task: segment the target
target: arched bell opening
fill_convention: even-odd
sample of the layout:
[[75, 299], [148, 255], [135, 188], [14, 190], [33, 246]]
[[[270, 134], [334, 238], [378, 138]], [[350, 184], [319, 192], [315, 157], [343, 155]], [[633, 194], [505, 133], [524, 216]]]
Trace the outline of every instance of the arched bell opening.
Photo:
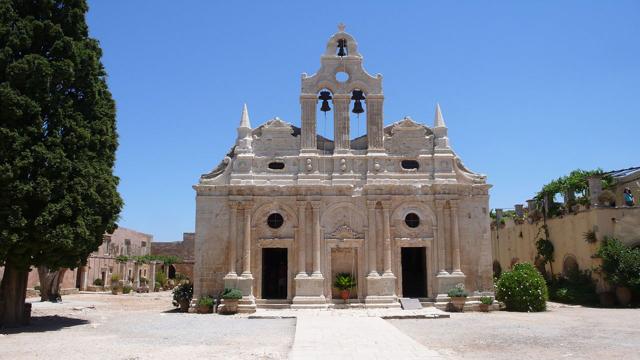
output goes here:
[[356, 139], [366, 134], [366, 96], [364, 91], [359, 89], [354, 89], [351, 93], [351, 99], [349, 108], [350, 132], [350, 139]]
[[340, 57], [348, 56], [349, 54], [349, 44], [347, 39], [345, 38], [338, 38], [336, 42], [336, 55]]
[[333, 92], [327, 88], [323, 88], [317, 94], [318, 98], [317, 111], [316, 117], [317, 121], [318, 149], [324, 152], [329, 152], [333, 151], [334, 145], [333, 143], [334, 139], [334, 118], [335, 116], [333, 98]]

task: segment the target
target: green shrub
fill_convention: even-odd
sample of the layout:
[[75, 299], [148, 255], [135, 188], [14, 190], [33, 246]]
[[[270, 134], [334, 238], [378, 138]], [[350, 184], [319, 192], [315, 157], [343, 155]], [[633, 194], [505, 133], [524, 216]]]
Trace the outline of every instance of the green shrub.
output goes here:
[[189, 283], [184, 283], [174, 288], [173, 293], [173, 302], [174, 306], [179, 306], [180, 301], [191, 301], [193, 294], [193, 284]]
[[606, 280], [613, 285], [618, 286], [624, 286], [640, 291], [640, 249], [628, 247], [615, 238], [610, 237], [606, 237], [597, 252], [596, 255], [602, 258], [602, 263], [601, 270], [604, 272]]
[[555, 278], [548, 284], [549, 290], [549, 298], [554, 301], [570, 304], [578, 304], [587, 305], [596, 304], [598, 301], [598, 297], [595, 290], [595, 285], [591, 278], [590, 272], [586, 271], [574, 271], [566, 277], [559, 277]]
[[116, 283], [120, 281], [120, 277], [119, 275], [114, 273], [114, 274], [111, 275], [110, 279], [112, 284]]
[[201, 306], [205, 306], [212, 307], [214, 304], [214, 300], [212, 297], [208, 296], [204, 296], [200, 298], [199, 297], [197, 304], [197, 305]]
[[548, 298], [548, 292], [546, 283], [543, 277], [533, 265], [529, 263], [519, 263], [514, 265], [513, 270], [509, 271], [503, 273], [497, 283], [496, 299], [505, 303], [507, 311], [534, 312], [546, 310], [546, 301]]
[[167, 284], [168, 279], [166, 274], [165, 273], [160, 271], [156, 273], [156, 282], [157, 282], [162, 286], [160, 287], [165, 287]]
[[222, 298], [226, 300], [238, 300], [242, 298], [242, 292], [238, 289], [225, 288], [225, 289], [222, 295]]
[[102, 279], [101, 278], [97, 278], [93, 281], [93, 285], [98, 286], [103, 286], [104, 284]]
[[464, 288], [462, 284], [458, 284], [457, 286], [449, 290], [447, 294], [450, 297], [465, 297], [465, 299], [468, 295]]
[[132, 287], [129, 285], [124, 285], [122, 289], [123, 294], [128, 294], [132, 291]]
[[334, 287], [335, 287], [339, 290], [349, 290], [355, 287], [356, 286], [356, 282], [352, 275], [349, 273], [344, 272], [346, 273], [338, 273], [336, 276], [334, 283]]
[[480, 298], [480, 302], [483, 304], [490, 305], [494, 302], [493, 301], [492, 297], [488, 296], [483, 296]]

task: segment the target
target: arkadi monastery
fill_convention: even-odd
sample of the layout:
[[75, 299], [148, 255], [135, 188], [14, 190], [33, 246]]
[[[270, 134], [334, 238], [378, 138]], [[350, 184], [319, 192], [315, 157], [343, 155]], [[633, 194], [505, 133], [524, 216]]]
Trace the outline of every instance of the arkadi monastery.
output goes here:
[[[339, 31], [330, 37], [320, 58], [320, 69], [313, 75], [301, 74], [301, 128], [276, 117], [259, 126], [252, 127], [246, 105], [242, 113], [235, 144], [217, 167], [201, 177], [196, 186], [196, 213], [194, 297], [217, 294], [226, 287], [240, 289], [243, 294], [239, 311], [253, 311], [256, 307], [278, 304], [293, 308], [326, 308], [339, 301], [333, 282], [338, 273], [350, 272], [356, 281], [349, 303], [353, 306], [378, 307], [397, 307], [399, 298], [417, 298], [424, 302], [448, 302], [447, 291], [461, 283], [471, 295], [492, 290], [492, 254], [486, 177], [467, 169], [451, 147], [440, 106], [436, 105], [433, 126], [427, 126], [408, 117], [384, 126], [382, 75], [371, 76], [364, 68], [356, 40], [339, 25]], [[352, 114], [366, 118], [366, 134], [351, 139]], [[333, 139], [319, 134], [321, 119], [333, 122]]]

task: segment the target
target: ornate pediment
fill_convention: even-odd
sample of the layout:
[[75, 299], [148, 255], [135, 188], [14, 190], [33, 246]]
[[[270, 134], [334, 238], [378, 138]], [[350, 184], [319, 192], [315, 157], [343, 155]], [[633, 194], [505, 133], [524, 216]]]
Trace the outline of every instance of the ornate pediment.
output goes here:
[[333, 232], [329, 234], [331, 238], [342, 239], [357, 239], [362, 238], [364, 237], [362, 233], [359, 233], [354, 230], [349, 226], [345, 224], [338, 226]]
[[290, 135], [293, 131], [293, 130], [292, 126], [284, 121], [277, 117], [276, 117], [264, 123], [263, 129], [274, 130], [287, 130]]
[[394, 124], [392, 128], [392, 135], [399, 131], [415, 131], [419, 133], [423, 136], [427, 133], [425, 127], [414, 121], [411, 117], [407, 116], [402, 120]]

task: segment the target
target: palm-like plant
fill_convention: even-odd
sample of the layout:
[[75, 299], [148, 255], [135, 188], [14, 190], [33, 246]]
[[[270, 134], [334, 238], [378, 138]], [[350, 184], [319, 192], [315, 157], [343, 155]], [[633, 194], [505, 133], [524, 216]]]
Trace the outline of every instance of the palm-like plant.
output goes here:
[[357, 285], [355, 280], [353, 276], [349, 273], [338, 273], [336, 276], [334, 283], [334, 287], [335, 287], [339, 290], [349, 290], [353, 288]]

